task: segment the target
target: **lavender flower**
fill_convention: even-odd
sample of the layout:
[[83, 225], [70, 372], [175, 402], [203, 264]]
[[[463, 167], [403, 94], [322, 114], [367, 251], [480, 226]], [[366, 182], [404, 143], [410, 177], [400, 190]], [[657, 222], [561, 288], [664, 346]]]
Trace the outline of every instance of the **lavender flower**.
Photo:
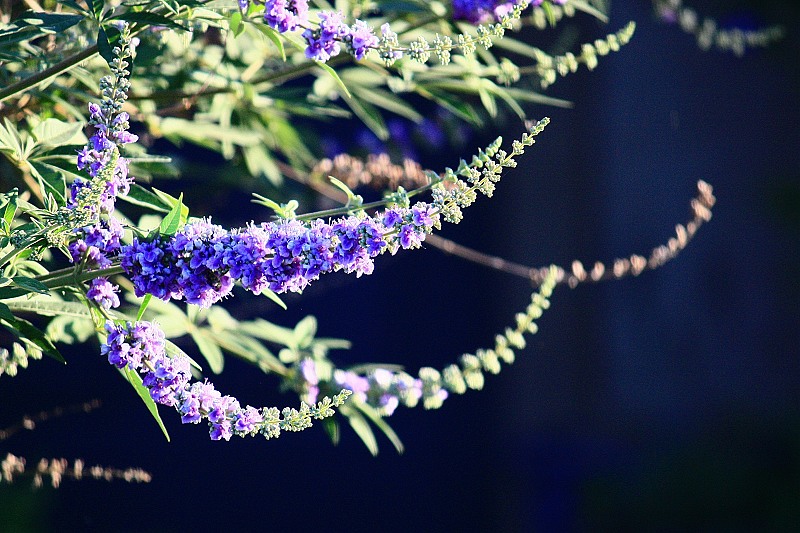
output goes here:
[[307, 58], [325, 62], [331, 58], [339, 54], [341, 50], [340, 42], [350, 35], [350, 29], [344, 22], [342, 14], [338, 12], [323, 11], [319, 13], [320, 21], [319, 28], [315, 30], [307, 29], [302, 34], [308, 44], [305, 53]]
[[[196, 424], [205, 419], [209, 425], [209, 435], [212, 440], [228, 440], [235, 435], [242, 436], [262, 434], [267, 438], [278, 436], [282, 428], [293, 432], [310, 426], [310, 418], [324, 418], [333, 415], [332, 406], [340, 406], [349, 395], [349, 391], [343, 391], [332, 400], [326, 397], [316, 408], [303, 404], [300, 410], [284, 409], [282, 419], [276, 408], [265, 408], [260, 410], [251, 406], [242, 407], [235, 397], [220, 394], [209, 381], [190, 383], [190, 362], [186, 356], [168, 357], [165, 350], [166, 344], [163, 331], [155, 325], [145, 321], [120, 325], [108, 321], [105, 326], [108, 336], [106, 341], [101, 347], [101, 354], [105, 355], [111, 364], [119, 368], [127, 367], [142, 374], [142, 382], [155, 402], [175, 408], [184, 424]], [[309, 379], [315, 378], [315, 373], [307, 368], [303, 375]]]
[[308, 7], [307, 0], [266, 0], [264, 3], [265, 7], [264, 18], [268, 25], [281, 33], [295, 30], [298, 26], [302, 26], [308, 24]]
[[295, 219], [251, 225], [228, 232], [206, 220], [191, 222], [171, 237], [157, 236], [149, 240], [135, 238], [133, 243], [121, 248], [121, 264], [133, 283], [137, 297], [149, 293], [164, 300], [185, 298], [188, 302], [206, 308], [229, 294], [234, 282], [239, 282], [246, 289], [257, 294], [267, 288], [277, 293], [302, 291], [312, 282], [324, 274], [339, 270], [359, 276], [372, 273], [374, 266], [373, 259], [384, 252], [417, 247], [439, 222], [438, 211], [428, 204], [419, 203], [410, 208], [393, 208], [374, 217], [352, 216], [327, 223], [321, 220], [306, 223]]
[[86, 294], [87, 298], [97, 303], [100, 308], [107, 310], [114, 308], [119, 307], [120, 303], [117, 293], [119, 289], [117, 286], [111, 283], [105, 278], [94, 278], [90, 283], [90, 287]]
[[[130, 85], [127, 59], [134, 55], [133, 46], [127, 26], [124, 26], [111, 66], [112, 75], [101, 78], [100, 85], [103, 97], [102, 102], [89, 104], [90, 124], [94, 126], [94, 133], [77, 156], [77, 169], [87, 171], [90, 179], [76, 178], [71, 185], [67, 207], [76, 238], [68, 247], [73, 263], [80, 264], [84, 270], [109, 268], [120, 251], [120, 242], [123, 232], [121, 224], [108, 215], [114, 211], [117, 196], [127, 194], [132, 180], [128, 175], [128, 162], [119, 152], [120, 146], [138, 141], [138, 137], [128, 131], [130, 118], [127, 112], [121, 111]], [[91, 282], [86, 294], [88, 299], [106, 310], [119, 306], [118, 288], [104, 278], [98, 278]]]
[[357, 19], [350, 29], [349, 38], [345, 39], [348, 46], [348, 50], [356, 60], [362, 60], [370, 49], [377, 48], [379, 43], [378, 38], [374, 33], [374, 29], [365, 22]]

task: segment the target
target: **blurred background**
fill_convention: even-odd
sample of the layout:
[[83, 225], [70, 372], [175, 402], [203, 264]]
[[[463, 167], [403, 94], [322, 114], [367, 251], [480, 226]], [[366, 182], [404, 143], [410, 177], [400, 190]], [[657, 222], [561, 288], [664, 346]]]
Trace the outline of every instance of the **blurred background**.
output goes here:
[[[783, 40], [765, 50], [751, 50], [742, 57], [699, 50], [693, 38], [656, 19], [650, 1], [614, 0], [608, 29], [584, 17], [579, 40], [594, 40], [634, 19], [638, 26], [631, 44], [601, 61], [595, 72], [580, 71], [550, 88], [549, 95], [573, 101], [574, 109], [538, 108], [553, 121], [499, 186], [494, 198], [471, 206], [462, 225], [446, 227], [441, 235], [483, 252], [532, 266], [610, 259], [648, 251], [670, 238], [677, 222], [685, 222], [698, 178], [711, 182], [718, 200], [713, 219], [675, 261], [633, 279], [557, 290], [536, 334], [511, 368], [488, 378], [484, 390], [449, 399], [439, 411], [399, 409], [389, 420], [407, 447], [399, 456], [385, 438], [375, 458], [345, 426], [339, 446], [332, 446], [321, 426], [269, 442], [257, 439], [210, 442], [203, 427], [181, 427], [177, 416], [163, 415], [173, 441], [168, 443], [136, 397], [91, 345], [69, 353], [66, 368], [46, 359], [1, 384], [3, 427], [39, 410], [99, 398], [104, 406], [91, 414], [60, 418], [0, 443], [0, 450], [29, 458], [63, 457], [119, 467], [138, 466], [154, 474], [150, 485], [67, 480], [59, 490], [0, 485], [3, 508], [0, 530], [206, 531], [211, 529], [297, 531], [562, 531], [579, 530], [740, 531], [800, 529], [800, 135], [800, 7], [797, 2], [692, 1], [699, 13], [717, 16], [721, 24], [752, 28], [781, 23], [788, 32]], [[460, 260], [430, 247], [378, 260], [374, 275], [363, 278], [333, 274], [314, 284], [284, 312], [264, 300], [239, 296], [226, 306], [237, 316], [259, 316], [289, 326], [310, 313], [318, 317], [321, 336], [348, 337], [354, 348], [331, 355], [342, 366], [359, 362], [403, 363], [409, 369], [450, 364], [462, 353], [488, 346], [527, 304], [531, 288], [524, 280]], [[246, 199], [199, 180], [182, 186], [193, 213], [236, 224], [262, 215]], [[277, 380], [231, 358], [215, 384], [256, 405], [295, 405], [296, 395], [276, 393]], [[426, 168], [452, 166], [499, 133], [516, 139], [519, 126], [465, 136], [464, 149], [450, 153], [415, 152]], [[325, 142], [370, 142], [355, 134]], [[202, 153], [186, 152], [181, 157], [203, 159]]]

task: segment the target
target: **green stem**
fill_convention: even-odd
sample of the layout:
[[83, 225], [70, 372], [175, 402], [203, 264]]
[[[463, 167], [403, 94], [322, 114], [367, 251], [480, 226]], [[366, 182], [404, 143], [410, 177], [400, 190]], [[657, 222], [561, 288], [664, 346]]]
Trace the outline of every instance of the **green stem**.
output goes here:
[[60, 275], [43, 281], [43, 284], [50, 289], [65, 287], [71, 285], [77, 285], [83, 282], [100, 277], [105, 277], [125, 273], [121, 265], [115, 265], [104, 269], [91, 271], [78, 274], [74, 272], [74, 269], [63, 269], [67, 271]]
[[[298, 220], [309, 220], [317, 218], [330, 217], [340, 215], [346, 215], [358, 210], [365, 210], [384, 206], [390, 203], [392, 200], [380, 200], [356, 206], [346, 206], [308, 213], [294, 217]], [[430, 189], [436, 184], [443, 180], [439, 179], [419, 188], [412, 190], [406, 194], [409, 198], [424, 192]]]

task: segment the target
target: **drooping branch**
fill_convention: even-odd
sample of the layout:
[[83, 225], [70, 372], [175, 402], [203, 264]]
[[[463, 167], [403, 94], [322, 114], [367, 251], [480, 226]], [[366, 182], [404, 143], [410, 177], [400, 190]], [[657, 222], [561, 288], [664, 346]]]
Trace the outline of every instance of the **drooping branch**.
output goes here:
[[[703, 223], [711, 219], [711, 211], [716, 201], [711, 185], [701, 180], [697, 184], [697, 196], [691, 200], [692, 218], [684, 224], [678, 224], [675, 229], [675, 235], [665, 243], [652, 249], [647, 257], [637, 254], [615, 259], [607, 264], [596, 260], [588, 271], [580, 260], [573, 261], [569, 268], [557, 267], [556, 284], [574, 287], [582, 283], [604, 281], [638, 275], [644, 271], [658, 268], [676, 257], [689, 243]], [[285, 164], [280, 169], [289, 177], [311, 187], [318, 192], [331, 199], [344, 202], [346, 198], [340, 190], [320, 180], [322, 176], [333, 175], [352, 188], [365, 185], [375, 188], [395, 188], [399, 186], [416, 186], [428, 179], [421, 167], [416, 162], [407, 159], [400, 165], [393, 164], [385, 154], [371, 155], [366, 162], [342, 153], [333, 159], [323, 159], [311, 171], [312, 178], [303, 177]], [[490, 268], [528, 279], [536, 286], [540, 285], [550, 267], [532, 267], [480, 252], [435, 234], [427, 235], [426, 242], [444, 252]]]

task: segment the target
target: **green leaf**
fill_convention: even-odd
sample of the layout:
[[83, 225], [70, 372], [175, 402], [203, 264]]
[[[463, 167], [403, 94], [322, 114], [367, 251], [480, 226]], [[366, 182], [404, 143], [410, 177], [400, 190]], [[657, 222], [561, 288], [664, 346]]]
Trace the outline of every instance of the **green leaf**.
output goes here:
[[284, 46], [281, 38], [277, 31], [265, 24], [259, 23], [254, 25], [278, 48], [281, 55], [283, 61], [286, 62], [286, 55]]
[[135, 12], [130, 11], [112, 17], [107, 20], [120, 20], [137, 23], [145, 25], [158, 26], [163, 26], [174, 29], [188, 31], [186, 27], [163, 15], [155, 13], [143, 11]]
[[329, 181], [336, 187], [343, 191], [347, 195], [348, 201], [356, 196], [349, 187], [345, 184], [336, 178], [332, 176], [328, 176]]
[[331, 67], [325, 63], [316, 61], [318, 67], [322, 68], [326, 72], [332, 77], [344, 94], [349, 100], [352, 96], [344, 83], [341, 79], [336, 71]]
[[243, 153], [248, 171], [252, 176], [266, 176], [270, 183], [276, 186], [280, 186], [282, 182], [282, 175], [270, 152], [262, 145], [256, 145], [254, 146], [243, 146]]
[[359, 98], [350, 98], [345, 101], [347, 104], [364, 124], [380, 139], [386, 141], [389, 137], [389, 132], [379, 111], [373, 106], [366, 101]]
[[90, 15], [89, 11], [87, 11], [84, 7], [74, 0], [60, 0], [59, 4], [65, 5], [69, 7], [74, 10], [84, 14], [85, 15]]
[[552, 6], [549, 2], [544, 2], [541, 6], [544, 12], [550, 26], [555, 28], [556, 24], [556, 20], [554, 12]]
[[571, 0], [570, 3], [573, 6], [578, 10], [582, 11], [595, 17], [600, 21], [604, 23], [608, 23], [608, 16], [604, 13], [588, 2], [584, 0]]
[[322, 422], [323, 426], [331, 441], [334, 446], [338, 445], [340, 441], [340, 430], [338, 421], [333, 417], [325, 418]]
[[74, 316], [58, 315], [53, 318], [48, 324], [45, 330], [45, 334], [54, 342], [62, 342], [68, 344], [84, 343], [96, 333], [95, 326], [92, 320], [88, 318], [75, 318]]
[[483, 126], [482, 120], [471, 104], [444, 91], [438, 90], [428, 86], [417, 85], [416, 90], [420, 95], [433, 100], [439, 105], [443, 107], [462, 119], [475, 126]]
[[138, 184], [133, 183], [127, 195], [119, 197], [132, 204], [151, 209], [158, 212], [168, 213], [172, 204], [166, 203], [159, 195], [154, 193]]
[[171, 211], [165, 216], [160, 225], [159, 230], [159, 234], [167, 236], [171, 236], [175, 234], [185, 220], [183, 216], [183, 211], [184, 207], [182, 201], [182, 192], [179, 198], [178, 198]]
[[138, 310], [136, 320], [137, 322], [141, 320], [152, 298], [152, 294], [148, 293], [143, 297], [143, 299]]
[[216, 332], [210, 331], [209, 333], [218, 346], [244, 360], [254, 363], [266, 372], [273, 372], [280, 375], [285, 375], [287, 369], [270, 351], [259, 342], [251, 337], [245, 336], [238, 332], [232, 332], [228, 331]]
[[308, 315], [297, 323], [293, 331], [293, 347], [304, 348], [309, 347], [313, 340], [317, 330], [317, 319], [312, 315]]
[[37, 12], [27, 11], [0, 31], [0, 47], [19, 42], [51, 34], [59, 33], [82, 21], [84, 17], [76, 14]]
[[260, 318], [254, 320], [240, 323], [240, 328], [242, 332], [253, 337], [259, 338], [263, 340], [286, 346], [293, 346], [294, 330], [277, 325]]
[[8, 199], [2, 208], [1, 213], [3, 225], [3, 234], [10, 235], [11, 226], [17, 210], [18, 189], [16, 187], [5, 194]]
[[368, 417], [376, 427], [378, 427], [390, 440], [398, 453], [401, 454], [404, 452], [404, 446], [398, 435], [378, 413], [373, 407], [366, 404], [356, 404], [356, 407]]
[[230, 16], [229, 27], [235, 37], [237, 37], [245, 30], [242, 23], [243, 19], [241, 11], [236, 11]]
[[23, 289], [13, 288], [9, 286], [4, 287], [0, 287], [0, 300], [2, 300], [19, 297], [29, 293], [30, 292]]
[[3, 125], [0, 125], [0, 150], [8, 152], [14, 160], [19, 160], [24, 151], [22, 145], [22, 139], [21, 135], [14, 124], [7, 117], [3, 117]]
[[421, 123], [425, 117], [415, 110], [412, 106], [408, 104], [397, 95], [377, 88], [365, 88], [354, 86], [352, 92], [362, 99], [367, 100], [371, 103], [377, 106], [404, 117], [417, 123]]
[[492, 118], [496, 117], [498, 111], [496, 101], [493, 95], [487, 91], [485, 87], [481, 86], [478, 90], [478, 93], [482, 104], [488, 113]]
[[170, 442], [170, 437], [165, 427], [158, 411], [157, 406], [150, 395], [149, 391], [143, 384], [142, 379], [137, 372], [127, 366], [119, 370], [123, 376], [132, 386], [144, 403], [159, 426], [167, 441]]
[[59, 300], [51, 297], [44, 298], [40, 297], [34, 297], [7, 301], [6, 303], [9, 309], [14, 311], [31, 312], [43, 316], [62, 316], [72, 318], [91, 318], [91, 313], [84, 304], [77, 302], [71, 302]]
[[261, 295], [265, 296], [271, 300], [286, 311], [288, 308], [281, 298], [273, 291], [267, 288], [262, 290]]
[[[346, 414], [349, 424], [373, 456], [377, 456], [378, 452], [378, 445], [374, 433], [369, 424], [362, 414], [359, 411], [348, 409]], [[344, 410], [340, 410], [344, 415]]]
[[224, 358], [221, 348], [214, 341], [212, 336], [205, 330], [196, 330], [189, 333], [208, 363], [209, 367], [213, 373], [218, 374], [222, 372], [224, 365]]
[[24, 276], [16, 276], [12, 278], [12, 284], [18, 287], [25, 289], [29, 292], [35, 292], [41, 294], [48, 294], [49, 290], [46, 285], [32, 278]]
[[21, 339], [25, 339], [39, 347], [43, 353], [62, 363], [66, 364], [66, 361], [57, 349], [47, 337], [41, 331], [28, 321], [15, 316], [7, 305], [0, 303], [0, 319], [8, 323], [8, 325], [3, 324], [10, 332]]
[[30, 160], [31, 173], [35, 175], [42, 189], [47, 192], [52, 194], [61, 205], [65, 205], [65, 200], [66, 182], [64, 176], [64, 171], [58, 167], [38, 161]]
[[66, 122], [53, 118], [48, 118], [39, 123], [32, 131], [34, 138], [42, 145], [54, 146], [74, 144], [79, 144], [83, 139], [81, 133], [83, 124], [78, 122]]
[[97, 21], [102, 21], [102, 17], [105, 3], [105, 0], [86, 0], [89, 9]]
[[104, 27], [100, 26], [98, 31], [97, 40], [98, 52], [106, 61], [109, 65], [113, 60], [114, 55], [113, 52], [113, 48], [110, 43], [108, 35]]

